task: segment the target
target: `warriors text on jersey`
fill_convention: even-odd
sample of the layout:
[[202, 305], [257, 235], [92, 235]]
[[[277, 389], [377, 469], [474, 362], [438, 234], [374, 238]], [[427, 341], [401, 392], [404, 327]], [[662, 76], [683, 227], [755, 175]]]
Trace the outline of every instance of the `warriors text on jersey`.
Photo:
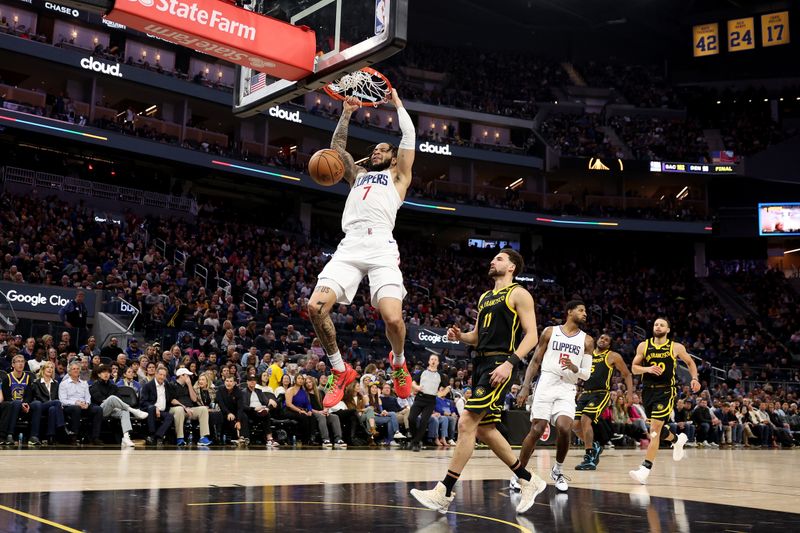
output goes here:
[[644, 387], [670, 387], [675, 386], [676, 380], [676, 359], [673, 353], [673, 341], [667, 340], [664, 344], [656, 345], [655, 340], [652, 338], [646, 341], [644, 360], [642, 366], [659, 366], [663, 371], [660, 376], [650, 373], [643, 374], [642, 381]]
[[488, 291], [481, 296], [478, 303], [478, 338], [477, 351], [490, 353], [509, 354], [513, 353], [520, 344], [522, 336], [518, 315], [511, 307], [509, 301], [510, 294], [518, 284], [514, 283], [496, 291]]
[[366, 226], [375, 231], [392, 233], [395, 225], [396, 214], [403, 202], [396, 188], [391, 172], [387, 169], [382, 171], [374, 171], [361, 174], [355, 178], [346, 202], [342, 217], [342, 229], [346, 234], [350, 229], [362, 226]]
[[595, 351], [592, 356], [592, 368], [590, 377], [584, 383], [583, 387], [585, 391], [606, 390], [610, 390], [611, 379], [613, 372], [612, 366], [608, 361], [608, 356], [611, 350], [606, 350], [599, 353]]

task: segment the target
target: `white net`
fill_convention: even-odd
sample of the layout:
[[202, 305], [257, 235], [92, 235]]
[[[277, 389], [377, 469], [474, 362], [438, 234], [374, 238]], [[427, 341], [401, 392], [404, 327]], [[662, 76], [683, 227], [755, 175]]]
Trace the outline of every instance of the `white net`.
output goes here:
[[370, 105], [376, 107], [380, 104], [385, 103], [390, 99], [391, 93], [391, 86], [387, 79], [372, 69], [367, 68], [348, 74], [324, 88], [329, 95], [342, 99], [352, 97], [360, 101], [362, 105]]

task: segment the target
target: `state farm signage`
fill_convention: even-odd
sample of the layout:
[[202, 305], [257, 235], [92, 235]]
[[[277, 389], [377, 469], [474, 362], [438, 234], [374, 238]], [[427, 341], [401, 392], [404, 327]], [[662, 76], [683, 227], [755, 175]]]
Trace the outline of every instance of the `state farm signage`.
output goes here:
[[[0, 282], [0, 289], [5, 295], [8, 302], [16, 312], [23, 311], [56, 314], [71, 300], [75, 297], [77, 290], [68, 288], [37, 285], [20, 284], [5, 282]], [[84, 303], [87, 308], [89, 318], [95, 314], [95, 295], [93, 291], [84, 291], [85, 295]]]
[[182, 46], [266, 73], [271, 76], [291, 80], [299, 80], [313, 73], [316, 45], [315, 33], [307, 27], [296, 26], [268, 17], [257, 14], [217, 0], [197, 0], [184, 2], [180, 0], [117, 0], [112, 11], [106, 15], [107, 19]]

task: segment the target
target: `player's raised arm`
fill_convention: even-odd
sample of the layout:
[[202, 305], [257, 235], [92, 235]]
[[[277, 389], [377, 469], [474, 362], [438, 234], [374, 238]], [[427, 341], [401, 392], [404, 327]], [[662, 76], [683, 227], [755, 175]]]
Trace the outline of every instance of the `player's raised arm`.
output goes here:
[[337, 151], [342, 158], [345, 168], [344, 179], [351, 185], [357, 176], [366, 172], [366, 169], [355, 164], [353, 157], [346, 150], [349, 122], [353, 112], [359, 108], [359, 105], [345, 100], [340, 118], [331, 140], [331, 148]]
[[695, 362], [686, 350], [684, 345], [676, 342], [673, 345], [674, 354], [684, 362], [689, 369], [690, 374], [692, 378], [691, 381], [691, 388], [693, 392], [698, 392], [701, 387], [698, 377], [698, 371]]
[[398, 181], [406, 188], [411, 185], [412, 177], [412, 168], [415, 156], [416, 134], [415, 127], [410, 117], [398, 95], [397, 91], [393, 88], [392, 93], [392, 103], [396, 106], [398, 117], [398, 123], [402, 136], [399, 146], [397, 160]]

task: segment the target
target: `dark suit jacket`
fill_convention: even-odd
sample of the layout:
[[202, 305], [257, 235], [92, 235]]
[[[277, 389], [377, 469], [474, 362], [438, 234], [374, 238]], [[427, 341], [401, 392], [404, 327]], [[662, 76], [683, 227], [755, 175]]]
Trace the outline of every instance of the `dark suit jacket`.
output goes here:
[[231, 413], [239, 420], [244, 418], [245, 414], [244, 410], [245, 402], [239, 388], [235, 387], [230, 393], [225, 387], [223, 387], [217, 391], [217, 401], [224, 417]]
[[[251, 392], [246, 388], [244, 388], [241, 393], [242, 403], [245, 410], [250, 409], [250, 404]], [[264, 392], [258, 389], [254, 389], [261, 404], [268, 408], [269, 408], [268, 397], [264, 393]]]
[[[150, 406], [154, 406], [157, 400], [156, 381], [154, 378], [143, 386], [140, 393], [140, 408], [143, 410], [147, 410]], [[165, 386], [166, 410], [167, 412], [172, 407], [171, 403], [174, 396], [173, 388], [170, 385], [170, 383], [165, 381], [164, 386]]]
[[26, 390], [26, 401], [30, 402], [35, 401], [45, 402], [52, 401], [57, 401], [59, 398], [59, 383], [55, 378], [51, 383], [50, 391], [48, 392], [47, 388], [40, 378], [39, 378], [30, 386]]

